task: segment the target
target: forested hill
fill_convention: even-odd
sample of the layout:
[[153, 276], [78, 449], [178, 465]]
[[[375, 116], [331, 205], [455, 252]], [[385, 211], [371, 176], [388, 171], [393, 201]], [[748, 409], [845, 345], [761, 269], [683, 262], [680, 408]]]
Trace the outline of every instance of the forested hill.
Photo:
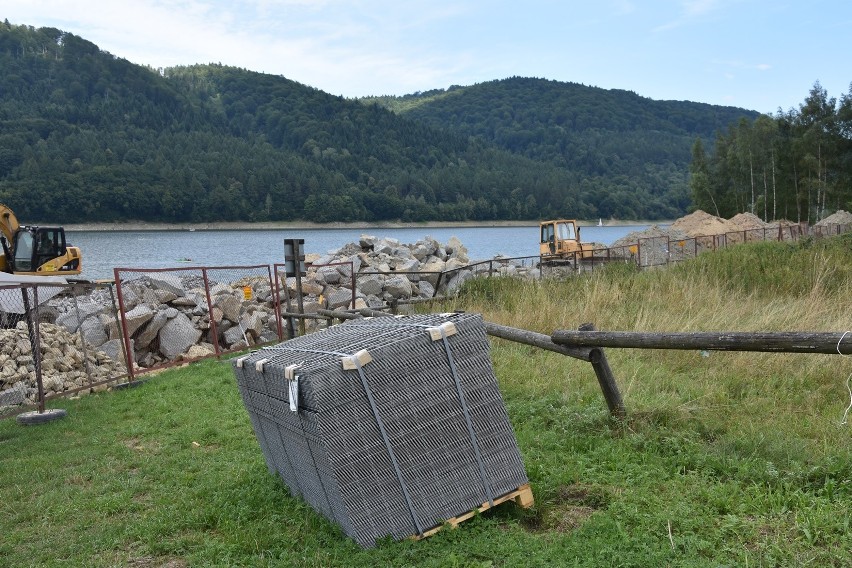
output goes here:
[[585, 199], [597, 207], [599, 216], [631, 217], [624, 208], [635, 208], [637, 197], [662, 212], [667, 208], [669, 217], [680, 212], [689, 204], [687, 174], [691, 156], [691, 147], [697, 136], [709, 141], [743, 117], [752, 120], [760, 115], [756, 111], [684, 101], [655, 101], [625, 90], [609, 90], [577, 84], [530, 78], [515, 77], [466, 87], [457, 86], [399, 97], [370, 97], [363, 102], [380, 104], [401, 115], [421, 123], [467, 136], [475, 136], [519, 155], [567, 169], [580, 177]]
[[[649, 157], [621, 156], [611, 128], [587, 126], [583, 131], [595, 144], [575, 150], [589, 156], [586, 165], [562, 149], [563, 160], [542, 150], [545, 142], [509, 144], [497, 136], [470, 136], [472, 129], [451, 130], [443, 120], [401, 116], [378, 105], [343, 99], [283, 78], [211, 64], [155, 71], [115, 57], [82, 38], [51, 28], [36, 29], [2, 22], [0, 32], [0, 201], [12, 207], [23, 222], [163, 221], [270, 220], [487, 220], [555, 216], [643, 218], [667, 218], [683, 212], [688, 204], [687, 161], [651, 161]], [[596, 161], [607, 147], [609, 161], [647, 164], [639, 180]], [[669, 132], [662, 124], [653, 130], [635, 129], [674, 147], [684, 137], [687, 156], [692, 136]], [[543, 97], [538, 105], [545, 135], [552, 137], [546, 116], [553, 102]], [[466, 116], [476, 98], [458, 97], [457, 116]], [[493, 101], [508, 109], [524, 105], [508, 96]], [[582, 144], [560, 123], [566, 134], [561, 144]], [[423, 100], [419, 113], [440, 102]]]

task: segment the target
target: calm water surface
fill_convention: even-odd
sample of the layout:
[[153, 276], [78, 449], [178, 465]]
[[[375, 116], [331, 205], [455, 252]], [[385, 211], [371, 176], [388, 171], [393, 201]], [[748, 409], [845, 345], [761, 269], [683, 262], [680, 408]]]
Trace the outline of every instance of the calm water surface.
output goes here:
[[[67, 231], [68, 242], [82, 248], [84, 268], [81, 276], [92, 279], [113, 277], [113, 268], [157, 268], [197, 266], [224, 266], [270, 264], [283, 262], [283, 240], [289, 238], [305, 239], [305, 252], [322, 254], [336, 250], [348, 243], [357, 241], [361, 234], [395, 238], [404, 243], [413, 243], [426, 236], [430, 236], [445, 244], [451, 236], [456, 236], [468, 248], [470, 259], [487, 259], [499, 254], [512, 257], [533, 256], [538, 254], [538, 226], [522, 227], [389, 228], [354, 229], [213, 230], [177, 231]], [[582, 227], [583, 241], [593, 241], [608, 245], [632, 231], [646, 229], [647, 225]]]

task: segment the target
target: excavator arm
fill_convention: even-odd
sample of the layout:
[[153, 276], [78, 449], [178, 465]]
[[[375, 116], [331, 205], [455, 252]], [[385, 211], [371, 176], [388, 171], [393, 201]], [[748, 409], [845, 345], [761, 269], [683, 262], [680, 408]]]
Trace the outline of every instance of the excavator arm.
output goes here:
[[18, 220], [10, 208], [0, 202], [0, 244], [2, 244], [2, 251], [0, 251], [0, 271], [4, 272], [8, 271], [9, 261], [6, 259], [11, 259], [13, 255], [12, 248], [13, 238], [19, 227]]
[[20, 226], [16, 217], [12, 210], [7, 206], [1, 203], [0, 204], [0, 231], [9, 244], [12, 242], [13, 238]]

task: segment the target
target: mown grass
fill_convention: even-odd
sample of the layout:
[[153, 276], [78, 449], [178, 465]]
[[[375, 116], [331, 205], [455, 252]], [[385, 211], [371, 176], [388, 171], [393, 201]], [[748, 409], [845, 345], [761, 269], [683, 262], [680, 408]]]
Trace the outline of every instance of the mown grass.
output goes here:
[[[506, 504], [422, 542], [386, 542], [364, 551], [286, 490], [266, 468], [226, 362], [204, 362], [153, 377], [141, 388], [56, 403], [70, 411], [68, 419], [37, 427], [22, 427], [7, 419], [0, 424], [0, 565], [41, 566], [748, 566], [852, 566], [852, 534], [848, 509], [852, 491], [852, 426], [839, 424], [849, 399], [845, 386], [852, 360], [835, 355], [803, 355], [607, 350], [630, 416], [622, 424], [610, 420], [589, 364], [496, 339], [491, 354], [537, 501], [527, 512]], [[666, 270], [637, 273], [620, 266], [593, 276], [561, 282], [528, 283], [505, 279], [472, 281], [458, 300], [439, 308], [479, 311], [492, 321], [547, 333], [591, 321], [601, 329], [679, 331], [718, 330], [847, 330], [852, 328], [852, 240], [847, 238], [804, 243], [745, 245]]]

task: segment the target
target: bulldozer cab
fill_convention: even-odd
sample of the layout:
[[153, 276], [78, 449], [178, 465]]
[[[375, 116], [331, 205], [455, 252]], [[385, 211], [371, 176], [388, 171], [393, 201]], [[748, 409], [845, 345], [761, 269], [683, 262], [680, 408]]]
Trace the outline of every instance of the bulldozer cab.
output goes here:
[[543, 256], [560, 256], [570, 254], [581, 250], [579, 243], [580, 239], [579, 230], [574, 220], [567, 220], [561, 219], [557, 220], [545, 221], [540, 223], [540, 254]]

